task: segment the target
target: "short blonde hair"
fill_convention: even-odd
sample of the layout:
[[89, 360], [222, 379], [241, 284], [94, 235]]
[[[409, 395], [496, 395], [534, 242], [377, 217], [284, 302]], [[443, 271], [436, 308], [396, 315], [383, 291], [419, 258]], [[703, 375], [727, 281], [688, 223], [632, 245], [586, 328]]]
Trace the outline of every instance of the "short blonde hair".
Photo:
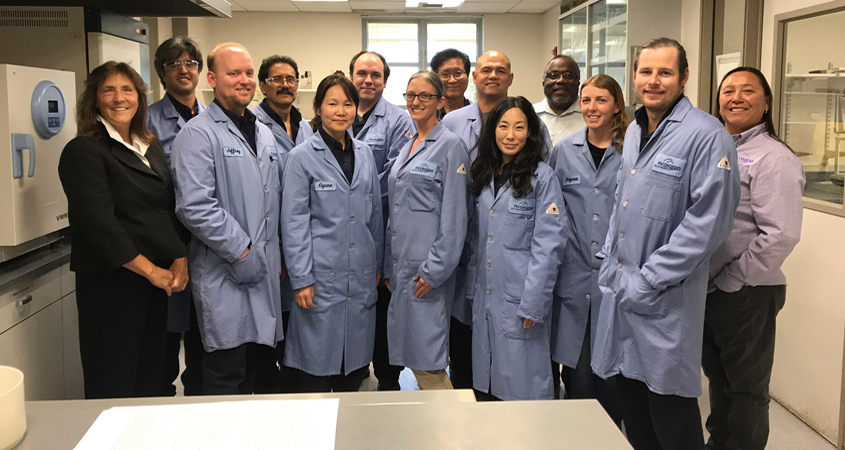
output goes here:
[[248, 54], [249, 54], [248, 50], [242, 45], [238, 43], [232, 42], [225, 42], [217, 45], [208, 53], [207, 60], [208, 70], [213, 72], [216, 60], [218, 53], [225, 49], [229, 48], [233, 48], [241, 50]]

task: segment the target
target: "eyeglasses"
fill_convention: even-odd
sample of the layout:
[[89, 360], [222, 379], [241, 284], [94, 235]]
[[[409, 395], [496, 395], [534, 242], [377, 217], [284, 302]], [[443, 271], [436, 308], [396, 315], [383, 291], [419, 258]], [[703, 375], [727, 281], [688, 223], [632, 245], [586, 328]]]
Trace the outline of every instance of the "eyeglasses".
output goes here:
[[576, 81], [580, 78], [577, 75], [571, 72], [560, 72], [555, 71], [547, 73], [543, 76], [544, 81], [556, 81], [562, 77], [566, 81]]
[[449, 80], [449, 79], [453, 77], [457, 80], [459, 80], [463, 78], [467, 75], [467, 73], [459, 70], [453, 73], [447, 72], [443, 72], [438, 74], [440, 79], [445, 82]]
[[183, 65], [187, 69], [194, 69], [198, 68], [199, 64], [198, 60], [189, 60], [187, 61], [175, 61], [169, 62], [164, 64], [164, 68], [170, 71], [179, 70]]
[[298, 79], [294, 77], [282, 77], [278, 77], [266, 78], [264, 83], [279, 87], [280, 87], [286, 84], [292, 86], [298, 85]]
[[437, 95], [424, 92], [417, 94], [407, 92], [402, 94], [405, 99], [409, 102], [413, 102], [415, 98], [419, 98], [420, 102], [426, 102], [437, 96]]

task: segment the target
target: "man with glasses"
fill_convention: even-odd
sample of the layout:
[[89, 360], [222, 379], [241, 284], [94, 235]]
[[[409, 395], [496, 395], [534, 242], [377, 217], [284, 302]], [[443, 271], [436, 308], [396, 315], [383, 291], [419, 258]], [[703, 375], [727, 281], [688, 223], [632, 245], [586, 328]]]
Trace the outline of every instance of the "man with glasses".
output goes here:
[[549, 130], [552, 146], [561, 139], [582, 129], [585, 125], [581, 112], [578, 100], [579, 94], [580, 71], [575, 61], [570, 57], [563, 55], [556, 55], [546, 66], [542, 82], [544, 91], [545, 99], [534, 104], [535, 111]]
[[450, 112], [471, 104], [472, 102], [465, 97], [465, 92], [468, 88], [470, 65], [470, 61], [468, 55], [454, 48], [450, 48], [436, 53], [430, 63], [431, 70], [435, 72], [440, 78], [444, 87], [444, 96], [446, 100], [445, 106], [436, 112], [438, 120], [442, 120], [445, 115]]
[[[265, 98], [254, 110], [256, 120], [267, 126], [271, 131], [277, 144], [280, 181], [282, 176], [287, 155], [293, 148], [309, 139], [313, 134], [311, 127], [293, 104], [297, 97], [299, 75], [297, 62], [287, 56], [273, 55], [263, 60], [258, 72], [258, 85]], [[268, 358], [261, 362], [256, 380], [256, 393], [293, 393], [299, 391], [299, 376], [298, 371], [283, 365], [285, 348], [284, 340], [277, 343], [274, 355], [267, 354]], [[283, 329], [287, 329], [293, 300], [293, 291], [283, 267], [282, 271], [283, 277], [281, 287]]]
[[[149, 130], [157, 137], [169, 161], [172, 144], [176, 136], [186, 123], [205, 109], [204, 105], [197, 101], [196, 90], [199, 74], [203, 67], [203, 59], [199, 47], [195, 41], [185, 36], [177, 36], [167, 40], [157, 48], [154, 59], [154, 67], [166, 92], [164, 98], [148, 107], [147, 122]], [[168, 302], [168, 336], [165, 373], [161, 395], [170, 396], [176, 395], [176, 388], [173, 383], [179, 375], [180, 366], [178, 357], [183, 333], [185, 350], [185, 369], [181, 377], [185, 395], [200, 395], [202, 388], [202, 372], [203, 350], [198, 328], [195, 308], [191, 299], [190, 285], [183, 291], [172, 295]]]

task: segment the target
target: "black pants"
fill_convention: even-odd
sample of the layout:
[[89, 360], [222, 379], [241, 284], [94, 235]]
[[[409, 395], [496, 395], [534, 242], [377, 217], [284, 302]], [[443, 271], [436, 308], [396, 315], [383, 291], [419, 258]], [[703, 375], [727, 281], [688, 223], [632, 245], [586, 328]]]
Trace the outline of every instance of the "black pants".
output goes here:
[[386, 286], [380, 285], [377, 289], [378, 295], [376, 307], [376, 325], [374, 349], [373, 364], [375, 375], [378, 380], [378, 390], [400, 390], [399, 377], [403, 367], [389, 364], [388, 342], [387, 335], [387, 317], [391, 294]]
[[368, 365], [353, 371], [349, 375], [319, 376], [310, 375], [300, 370], [300, 385], [302, 392], [314, 393], [325, 392], [357, 392], [366, 376], [368, 369]]
[[619, 404], [628, 439], [635, 450], [704, 450], [704, 444], [699, 407], [696, 399], [670, 395], [662, 395], [651, 392], [645, 383], [616, 375], [615, 379], [619, 394]]
[[501, 399], [489, 393], [484, 392], [474, 389], [473, 389], [476, 399], [479, 402], [490, 401], [502, 401]]
[[84, 379], [85, 395], [86, 399], [155, 396], [160, 395], [164, 371], [167, 336], [167, 296], [164, 290], [155, 287], [144, 278], [120, 267], [114, 271], [76, 272], [76, 281], [80, 348]]
[[253, 394], [255, 390], [255, 380], [260, 361], [264, 358], [267, 353], [272, 353], [273, 349], [268, 346], [255, 343], [247, 343], [231, 349], [219, 350], [206, 353], [203, 362], [203, 394], [210, 395]]
[[202, 363], [204, 351], [199, 331], [194, 303], [190, 302], [190, 328], [183, 333], [173, 332], [168, 332], [167, 342], [165, 376], [161, 396], [175, 396], [176, 390], [174, 382], [179, 375], [179, 354], [184, 335], [185, 361], [185, 369], [180, 377], [184, 388], [184, 396], [202, 395]]
[[449, 359], [450, 379], [452, 384], [455, 389], [473, 389], [472, 363], [472, 329], [470, 325], [465, 325], [453, 317], [450, 317], [449, 346]]
[[[255, 393], [260, 394], [285, 393], [296, 393], [300, 392], [299, 386], [300, 380], [299, 370], [288, 367], [283, 364], [285, 353], [285, 340], [277, 342], [274, 352], [269, 352], [265, 354], [263, 359], [259, 363], [258, 372], [256, 376], [256, 380]], [[291, 311], [282, 311], [283, 329], [287, 332]]]
[[706, 448], [714, 450], [761, 450], [765, 448], [769, 433], [769, 385], [771, 377], [775, 346], [776, 316], [785, 303], [786, 286], [773, 286], [745, 287], [734, 293], [715, 291], [707, 296], [705, 315], [702, 367], [708, 379], [711, 411], [706, 423], [710, 436]]
[[618, 397], [616, 390], [616, 380], [612, 378], [604, 380], [594, 374], [591, 367], [591, 325], [588, 321], [579, 359], [574, 369], [566, 366], [562, 366], [562, 376], [565, 387], [567, 399], [597, 399], [611, 419], [620, 427], [622, 418], [619, 408]]

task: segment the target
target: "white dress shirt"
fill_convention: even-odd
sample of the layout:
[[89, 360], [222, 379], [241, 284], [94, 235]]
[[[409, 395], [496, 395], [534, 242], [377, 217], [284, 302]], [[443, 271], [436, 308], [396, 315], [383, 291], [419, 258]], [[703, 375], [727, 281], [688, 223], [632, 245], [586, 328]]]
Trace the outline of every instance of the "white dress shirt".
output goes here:
[[149, 146], [150, 145], [144, 142], [135, 135], [131, 135], [132, 144], [131, 145], [125, 142], [116, 129], [106, 120], [102, 116], [98, 116], [99, 121], [103, 123], [110, 137], [126, 146], [130, 150], [147, 166], [150, 167], [150, 164], [148, 160], [145, 156], [145, 154]]
[[534, 104], [534, 109], [538, 116], [545, 124], [549, 130], [552, 147], [561, 139], [584, 128], [586, 124], [582, 115], [578, 99], [576, 99], [570, 107], [560, 115], [556, 114], [548, 104], [547, 98]]

